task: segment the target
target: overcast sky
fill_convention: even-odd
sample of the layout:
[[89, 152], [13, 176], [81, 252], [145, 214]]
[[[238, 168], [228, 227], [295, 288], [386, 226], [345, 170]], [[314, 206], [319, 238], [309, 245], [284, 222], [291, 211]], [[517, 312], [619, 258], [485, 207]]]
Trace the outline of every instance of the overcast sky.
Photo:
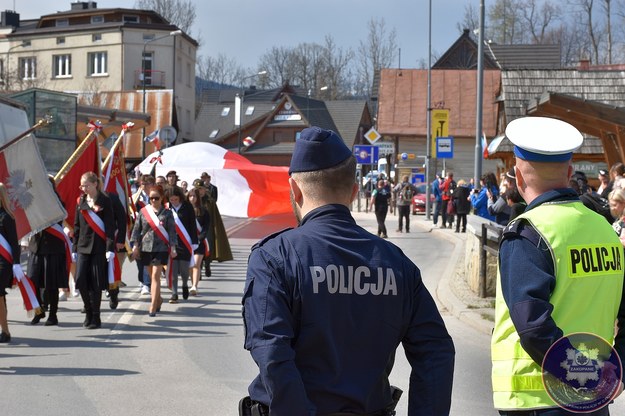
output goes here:
[[[372, 18], [384, 18], [387, 28], [396, 30], [398, 46], [401, 50], [401, 67], [407, 68], [418, 67], [421, 60], [427, 62], [428, 42], [428, 10], [429, 0], [317, 0], [311, 1], [293, 0], [289, 1], [265, 0], [195, 0], [197, 16], [191, 35], [202, 38], [199, 55], [215, 55], [222, 53], [237, 60], [245, 68], [255, 68], [260, 56], [274, 46], [292, 47], [304, 42], [323, 44], [325, 35], [331, 34], [336, 44], [344, 48], [357, 49], [360, 41], [366, 40], [368, 21]], [[479, 8], [479, 0], [432, 0], [432, 52], [436, 57], [446, 51], [459, 36], [457, 23], [462, 20], [465, 4], [472, 3], [474, 7]], [[46, 14], [69, 10], [73, 0], [0, 0], [0, 10], [16, 10], [22, 19], [31, 19]], [[98, 8], [133, 8], [135, 0], [97, 0]], [[399, 66], [399, 60], [394, 66]]]

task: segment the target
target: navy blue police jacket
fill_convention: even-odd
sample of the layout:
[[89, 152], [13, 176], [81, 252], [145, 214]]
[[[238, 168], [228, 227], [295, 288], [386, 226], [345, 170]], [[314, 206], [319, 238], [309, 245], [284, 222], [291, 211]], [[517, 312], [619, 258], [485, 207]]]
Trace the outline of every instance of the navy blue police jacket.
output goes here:
[[338, 412], [368, 413], [382, 410], [392, 403], [388, 378], [394, 363], [396, 347], [402, 343], [411, 368], [408, 415], [445, 415], [449, 413], [455, 352], [453, 343], [431, 296], [423, 284], [419, 269], [398, 247], [373, 235], [356, 224], [347, 207], [340, 205], [325, 205], [308, 213], [297, 228], [287, 230], [269, 237], [253, 246], [249, 259], [246, 283], [242, 302], [245, 327], [245, 346], [259, 367], [260, 375], [248, 386], [251, 399], [269, 406], [272, 416], [321, 415]]

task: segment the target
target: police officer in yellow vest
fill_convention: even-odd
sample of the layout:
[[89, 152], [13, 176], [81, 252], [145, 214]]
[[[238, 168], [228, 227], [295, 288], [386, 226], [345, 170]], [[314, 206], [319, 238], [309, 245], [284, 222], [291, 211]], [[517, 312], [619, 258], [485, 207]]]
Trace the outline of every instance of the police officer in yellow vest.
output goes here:
[[[540, 117], [527, 117], [514, 120], [506, 127], [506, 135], [514, 145], [516, 180], [519, 192], [528, 205], [524, 213], [506, 226], [500, 245], [494, 328], [491, 344], [493, 398], [500, 415], [515, 416], [574, 415], [554, 402], [543, 385], [541, 365], [549, 348], [562, 337], [573, 333], [586, 332], [598, 335], [613, 345], [621, 359], [625, 358], [625, 331], [621, 330], [625, 316], [625, 309], [622, 305], [624, 268], [623, 247], [612, 229], [603, 217], [584, 207], [574, 190], [567, 187], [572, 171], [572, 152], [582, 144], [583, 137], [575, 127], [556, 119]], [[609, 415], [607, 406], [586, 413], [594, 415]], [[617, 378], [613, 398], [622, 392], [622, 384]], [[615, 338], [614, 325], [617, 318], [621, 322]]]

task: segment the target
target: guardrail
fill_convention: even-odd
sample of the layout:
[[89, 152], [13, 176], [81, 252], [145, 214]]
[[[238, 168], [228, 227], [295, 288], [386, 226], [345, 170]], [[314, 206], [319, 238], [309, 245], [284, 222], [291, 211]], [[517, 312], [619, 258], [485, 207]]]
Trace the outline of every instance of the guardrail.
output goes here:
[[493, 232], [497, 235], [497, 241], [500, 241], [503, 230], [502, 226], [490, 224], [482, 224], [482, 227], [480, 240], [479, 263], [479, 271], [478, 294], [481, 298], [487, 297], [486, 290], [487, 254], [488, 253], [494, 256], [498, 256], [498, 249], [488, 246], [488, 232], [489, 230]]

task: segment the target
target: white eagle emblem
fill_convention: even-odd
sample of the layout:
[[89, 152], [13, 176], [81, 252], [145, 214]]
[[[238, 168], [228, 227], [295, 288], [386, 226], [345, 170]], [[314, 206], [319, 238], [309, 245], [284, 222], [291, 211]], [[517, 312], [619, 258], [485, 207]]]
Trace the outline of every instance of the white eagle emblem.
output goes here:
[[26, 172], [23, 168], [10, 173], [7, 181], [8, 195], [13, 209], [18, 207], [24, 210], [27, 210], [33, 202], [34, 198], [30, 191], [32, 184], [32, 180], [26, 180]]

